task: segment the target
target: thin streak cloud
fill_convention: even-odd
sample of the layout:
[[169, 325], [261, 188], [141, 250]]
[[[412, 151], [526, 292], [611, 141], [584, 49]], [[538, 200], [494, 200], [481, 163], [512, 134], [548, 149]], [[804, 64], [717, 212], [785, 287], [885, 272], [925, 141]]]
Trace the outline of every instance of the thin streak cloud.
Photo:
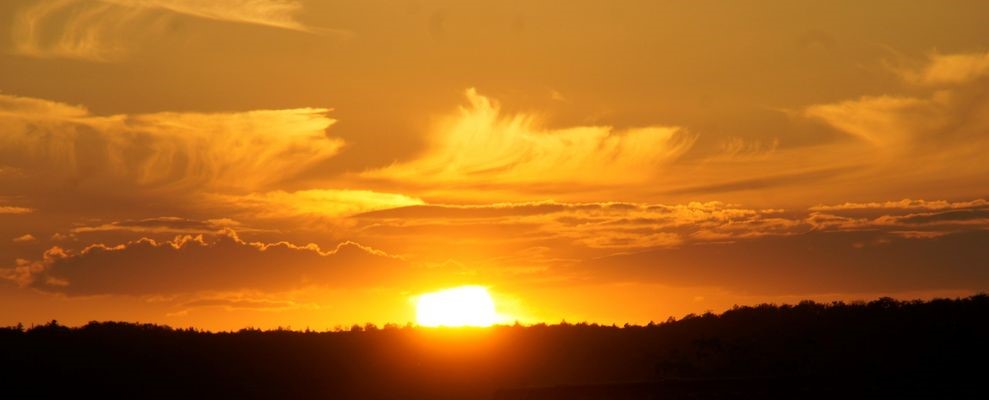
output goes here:
[[211, 20], [246, 24], [311, 33], [336, 31], [310, 27], [300, 22], [296, 17], [302, 9], [302, 4], [294, 0], [231, 0], [209, 1], [173, 0], [45, 0], [20, 10], [16, 15], [12, 30], [15, 52], [21, 55], [39, 58], [64, 58], [103, 62], [118, 61], [143, 43], [153, 42], [167, 33], [171, 21], [178, 17], [193, 17]]

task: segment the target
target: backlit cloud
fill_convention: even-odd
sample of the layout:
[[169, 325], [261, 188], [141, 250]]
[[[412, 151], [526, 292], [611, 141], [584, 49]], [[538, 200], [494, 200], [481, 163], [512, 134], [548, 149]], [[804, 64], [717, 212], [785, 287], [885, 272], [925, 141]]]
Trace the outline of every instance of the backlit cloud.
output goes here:
[[495, 101], [479, 94], [473, 89], [467, 89], [466, 94], [469, 105], [435, 126], [427, 150], [415, 160], [365, 172], [367, 177], [470, 186], [482, 182], [492, 185], [547, 182], [558, 183], [612, 184], [641, 182], [660, 173], [664, 165], [675, 160], [692, 146], [695, 136], [678, 127], [652, 126], [620, 130], [607, 126], [583, 126], [561, 129], [541, 128], [535, 115], [524, 114], [506, 115]]
[[945, 104], [937, 99], [929, 100], [904, 97], [882, 96], [873, 97], [867, 96], [859, 99], [846, 101], [834, 104], [818, 105], [806, 109], [806, 116], [823, 120], [837, 128], [880, 146], [890, 147], [907, 145], [919, 135], [942, 129], [948, 122], [944, 113]]
[[[540, 203], [513, 203], [478, 206], [451, 206], [435, 205], [413, 206], [365, 213], [357, 216], [363, 233], [371, 236], [380, 235], [403, 237], [410, 236], [450, 236], [449, 240], [467, 240], [473, 236], [479, 242], [522, 242], [531, 246], [552, 244], [561, 249], [585, 248], [608, 252], [661, 247], [675, 247], [697, 241], [716, 241], [721, 242], [755, 238], [768, 235], [788, 235], [806, 230], [807, 225], [798, 219], [785, 217], [782, 210], [756, 210], [716, 202], [675, 205], [628, 203], [573, 203], [544, 202]], [[558, 257], [566, 257], [566, 250], [561, 250]]]
[[[964, 279], [938, 281], [929, 269], [939, 261], [925, 252], [950, 249], [956, 255], [945, 268], [951, 268], [955, 277], [982, 278], [975, 266], [985, 258], [977, 243], [989, 233], [989, 207], [983, 198], [968, 201], [910, 200], [855, 204], [823, 205], [804, 210], [754, 209], [716, 202], [673, 205], [628, 203], [512, 203], [477, 206], [421, 205], [358, 214], [360, 234], [417, 258], [437, 256], [425, 243], [447, 242], [443, 255], [458, 263], [473, 266], [493, 264], [505, 271], [516, 271], [515, 280], [561, 279], [568, 282], [625, 281], [644, 279], [671, 286], [713, 285], [734, 291], [752, 291], [762, 293], [787, 293], [791, 290], [818, 293], [857, 291], [886, 281], [885, 290], [931, 290], [966, 288], [969, 283]], [[838, 259], [849, 259], [843, 273], [866, 280], [853, 282], [828, 276]], [[898, 277], [894, 262], [903, 262], [909, 273]], [[883, 258], [881, 270], [869, 270], [869, 265]]]
[[883, 209], [904, 210], [935, 210], [958, 209], [970, 209], [989, 208], [989, 201], [982, 199], [955, 202], [940, 200], [930, 201], [919, 199], [905, 199], [898, 201], [877, 202], [863, 203], [846, 203], [835, 205], [818, 205], [809, 208], [814, 211], [855, 210]]
[[302, 3], [297, 0], [223, 0], [206, 2], [194, 0], [102, 0], [102, 1], [126, 7], [141, 8], [157, 8], [198, 17], [217, 20], [261, 25], [279, 28], [305, 31], [309, 29], [296, 19], [297, 14], [302, 10]]
[[85, 108], [37, 99], [0, 95], [0, 127], [5, 132], [0, 139], [0, 163], [23, 172], [18, 176], [0, 177], [8, 186], [31, 185], [30, 193], [45, 187], [51, 189], [71, 186], [81, 191], [99, 194], [141, 191], [158, 193], [208, 191], [251, 191], [267, 189], [306, 170], [336, 154], [343, 141], [326, 136], [326, 129], [335, 122], [326, 116], [328, 110], [315, 108], [251, 111], [235, 113], [164, 113], [100, 116], [90, 114]]
[[835, 103], [810, 106], [804, 112], [806, 116], [824, 121], [838, 129], [873, 143], [883, 150], [902, 152], [933, 151], [940, 152], [961, 146], [986, 145], [985, 129], [989, 126], [989, 102], [984, 97], [985, 78], [989, 72], [989, 55], [983, 54], [935, 55], [923, 69], [916, 73], [925, 82], [952, 82], [960, 85], [942, 90], [933, 90], [926, 96], [897, 96], [893, 95], [867, 96]]
[[817, 230], [840, 231], [867, 231], [886, 232], [898, 236], [917, 238], [934, 237], [960, 232], [970, 231], [989, 230], [989, 203], [984, 199], [954, 202], [903, 199], [899, 201], [864, 203], [847, 203], [829, 206], [821, 205], [812, 207], [807, 222]]
[[0, 214], [25, 214], [33, 212], [33, 210], [25, 207], [11, 206], [0, 205]]
[[76, 227], [71, 230], [71, 234], [122, 231], [139, 233], [202, 234], [218, 233], [226, 229], [236, 228], [239, 232], [244, 232], [245, 228], [237, 221], [230, 219], [217, 219], [201, 221], [177, 217], [155, 217], [136, 220], [117, 221], [87, 226]]
[[37, 241], [37, 238], [35, 237], [31, 234], [25, 234], [14, 238], [13, 241], [15, 243], [25, 244], [26, 243], [33, 243]]
[[232, 0], [210, 1], [176, 0], [43, 0], [19, 11], [15, 16], [12, 33], [15, 51], [22, 55], [43, 58], [68, 58], [95, 61], [112, 61], [120, 58], [135, 47], [135, 43], [152, 42], [166, 33], [171, 19], [178, 16], [189, 16], [214, 20], [250, 24], [302, 31], [311, 30], [294, 18], [301, 8], [301, 3], [294, 0]]
[[7, 278], [46, 291], [78, 295], [116, 294], [143, 295], [250, 289], [272, 291], [280, 291], [309, 286], [335, 287], [392, 285], [409, 276], [412, 271], [407, 263], [383, 252], [350, 242], [345, 242], [330, 250], [324, 250], [313, 244], [300, 246], [285, 242], [265, 243], [243, 241], [231, 230], [215, 235], [180, 236], [171, 241], [159, 242], [147, 238], [113, 246], [96, 243], [76, 252], [56, 247], [48, 250], [40, 262], [23, 262], [13, 270], [5, 270]]
[[906, 70], [901, 72], [904, 78], [910, 82], [925, 85], [942, 85], [963, 84], [989, 74], [989, 52], [983, 53], [939, 54], [932, 54], [928, 64], [919, 70]]
[[339, 218], [376, 210], [424, 204], [421, 199], [401, 194], [376, 192], [366, 190], [310, 189], [291, 192], [283, 191], [256, 192], [244, 195], [212, 195], [210, 200], [226, 205], [236, 212], [247, 213], [254, 217], [267, 218], [320, 217]]
[[825, 123], [855, 138], [867, 146], [872, 157], [868, 162], [872, 168], [859, 182], [873, 182], [856, 189], [855, 194], [884, 186], [889, 193], [902, 193], [907, 196], [924, 196], [968, 197], [985, 195], [977, 191], [973, 193], [969, 188], [983, 187], [989, 183], [989, 164], [979, 161], [989, 148], [989, 101], [984, 92], [989, 80], [979, 67], [949, 68], [941, 64], [961, 62], [948, 60], [968, 60], [970, 55], [958, 55], [932, 59], [926, 71], [942, 82], [950, 71], [965, 76], [952, 81], [958, 84], [942, 88], [918, 87], [919, 94], [899, 95], [865, 96], [855, 99], [807, 107], [804, 111], [805, 116]]

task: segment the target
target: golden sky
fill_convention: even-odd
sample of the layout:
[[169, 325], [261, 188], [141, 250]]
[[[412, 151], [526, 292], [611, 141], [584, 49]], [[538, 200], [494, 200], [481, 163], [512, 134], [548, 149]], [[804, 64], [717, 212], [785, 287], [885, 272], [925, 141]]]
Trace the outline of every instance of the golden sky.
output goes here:
[[757, 302], [964, 295], [989, 289], [989, 5], [983, 1], [601, 1], [11, 0], [0, 3], [0, 305], [0, 324], [126, 320], [215, 329], [286, 326], [324, 329], [339, 325], [412, 321], [416, 294], [461, 285], [488, 286], [500, 313], [525, 322], [582, 321], [634, 324]]

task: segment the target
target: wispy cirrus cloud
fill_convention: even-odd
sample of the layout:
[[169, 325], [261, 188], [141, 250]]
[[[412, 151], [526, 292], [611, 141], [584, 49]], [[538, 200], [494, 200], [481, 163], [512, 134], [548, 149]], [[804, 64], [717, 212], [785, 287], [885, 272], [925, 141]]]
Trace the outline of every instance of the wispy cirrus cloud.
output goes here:
[[539, 126], [537, 115], [504, 113], [496, 102], [471, 88], [465, 92], [469, 105], [460, 108], [458, 113], [440, 122], [433, 128], [427, 150], [416, 159], [365, 172], [362, 176], [397, 181], [405, 180], [451, 186], [471, 186], [481, 181], [493, 186], [544, 183], [617, 184], [643, 182], [661, 171], [664, 165], [673, 161], [690, 149], [696, 137], [679, 127], [655, 126], [618, 130], [608, 126], [580, 126], [562, 129], [550, 129]]
[[871, 155], [868, 173], [860, 174], [859, 182], [870, 182], [874, 186], [861, 185], [858, 194], [880, 186], [897, 196], [928, 197], [936, 195], [956, 198], [985, 195], [970, 189], [989, 185], [989, 164], [979, 161], [989, 149], [989, 98], [985, 95], [989, 82], [989, 70], [982, 66], [984, 54], [933, 55], [922, 68], [912, 70], [916, 79], [907, 78], [907, 83], [914, 86], [914, 94], [867, 96], [826, 104], [818, 104], [805, 108], [802, 115], [826, 124], [857, 139]]
[[900, 96], [894, 95], [864, 96], [835, 103], [812, 105], [804, 110], [804, 116], [823, 121], [838, 129], [873, 143], [883, 150], [897, 153], [935, 150], [942, 151], [963, 146], [986, 145], [984, 131], [989, 125], [989, 104], [983, 94], [989, 75], [989, 54], [964, 54], [932, 55], [922, 68], [901, 71], [901, 76], [909, 83], [920, 85], [940, 83], [952, 83], [950, 87], [940, 89], [930, 88], [929, 96]]
[[942, 129], [948, 125], [948, 117], [945, 113], [946, 99], [926, 99], [892, 96], [864, 96], [858, 99], [848, 100], [837, 103], [811, 106], [804, 112], [807, 116], [825, 121], [836, 128], [863, 139], [886, 149], [909, 145], [921, 135]]
[[66, 58], [93, 61], [114, 61], [123, 57], [139, 43], [152, 41], [164, 34], [171, 19], [184, 16], [220, 21], [249, 24], [305, 32], [329, 31], [306, 26], [296, 18], [303, 6], [297, 0], [231, 0], [209, 1], [177, 0], [44, 0], [21, 10], [16, 14], [11, 34], [16, 52], [22, 55], [41, 58]]
[[126, 7], [169, 10], [178, 13], [214, 20], [271, 26], [277, 28], [306, 31], [311, 29], [297, 19], [298, 14], [302, 11], [303, 5], [299, 0], [223, 0], [206, 2], [195, 0], [102, 0], [102, 1]]
[[135, 193], [191, 193], [209, 191], [255, 191], [269, 189], [281, 181], [292, 177], [335, 155], [343, 145], [342, 140], [327, 136], [326, 131], [335, 121], [327, 116], [329, 109], [311, 108], [276, 110], [261, 110], [227, 113], [161, 113], [101, 116], [92, 114], [82, 107], [39, 99], [0, 95], [0, 125], [5, 133], [0, 139], [0, 163], [22, 172], [14, 176], [0, 176], [9, 188], [23, 186], [29, 194], [45, 187], [49, 189], [71, 187], [92, 194]]
[[984, 76], [989, 75], [989, 52], [984, 53], [967, 53], [945, 54], [935, 53], [929, 56], [929, 62], [920, 69], [903, 69], [899, 71], [900, 75], [909, 82], [922, 85], [955, 85], [967, 83]]

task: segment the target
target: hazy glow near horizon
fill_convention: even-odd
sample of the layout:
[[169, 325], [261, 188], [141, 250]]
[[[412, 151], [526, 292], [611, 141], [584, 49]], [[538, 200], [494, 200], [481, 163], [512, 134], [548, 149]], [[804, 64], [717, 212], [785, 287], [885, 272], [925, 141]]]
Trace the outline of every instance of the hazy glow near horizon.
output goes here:
[[494, 302], [486, 288], [479, 286], [463, 286], [420, 295], [416, 300], [416, 318], [419, 325], [427, 327], [460, 327], [464, 326], [485, 327], [495, 324], [498, 320]]

